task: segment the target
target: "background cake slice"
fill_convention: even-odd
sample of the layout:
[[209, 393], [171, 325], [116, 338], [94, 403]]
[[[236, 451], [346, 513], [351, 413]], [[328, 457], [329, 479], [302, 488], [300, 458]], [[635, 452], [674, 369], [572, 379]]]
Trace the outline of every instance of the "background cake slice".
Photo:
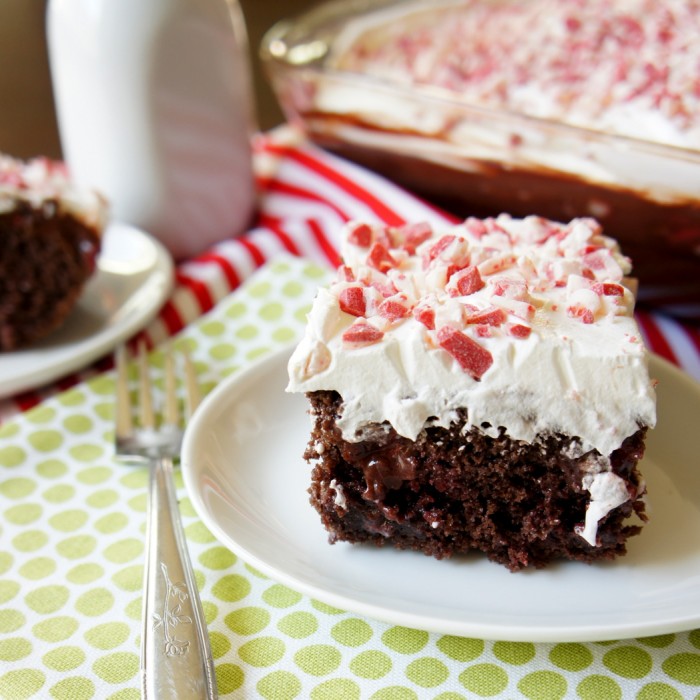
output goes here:
[[627, 538], [639, 532], [644, 517], [644, 483], [637, 469], [647, 430], [655, 424], [655, 393], [647, 368], [647, 354], [633, 317], [634, 296], [625, 284], [631, 263], [592, 219], [577, 219], [565, 224], [534, 217], [517, 220], [505, 215], [492, 219], [471, 219], [443, 231], [424, 223], [394, 227], [354, 222], [345, 229], [337, 282], [319, 292], [309, 316], [306, 334], [289, 361], [289, 390], [308, 394], [314, 424], [305, 457], [314, 465], [310, 494], [331, 539], [419, 550], [438, 558], [476, 549], [514, 570], [563, 558], [587, 561], [612, 558], [624, 552]]
[[24, 347], [46, 336], [62, 325], [82, 293], [85, 283], [93, 273], [107, 216], [106, 201], [96, 193], [77, 189], [72, 183], [63, 164], [40, 158], [27, 162], [0, 155], [0, 351], [9, 351]]

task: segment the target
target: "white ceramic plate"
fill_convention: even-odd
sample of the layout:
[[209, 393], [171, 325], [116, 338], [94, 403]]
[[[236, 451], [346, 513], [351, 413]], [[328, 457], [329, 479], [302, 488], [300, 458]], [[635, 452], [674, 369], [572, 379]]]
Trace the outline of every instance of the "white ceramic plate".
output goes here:
[[270, 357], [240, 375], [233, 375], [207, 398], [187, 430], [183, 451], [184, 480], [197, 513], [218, 539], [259, 570], [297, 590], [337, 607], [395, 624], [448, 634], [517, 641], [592, 641], [646, 636], [700, 627], [700, 462], [696, 441], [700, 411], [700, 386], [673, 366], [654, 356], [650, 369], [658, 379], [659, 425], [649, 436], [647, 454], [641, 467], [648, 484], [648, 508], [651, 519], [640, 536], [630, 540], [628, 555], [615, 562], [593, 565], [565, 562], [544, 570], [513, 573], [477, 554], [440, 561], [421, 554], [340, 543], [330, 546], [317, 514], [308, 501], [310, 469], [301, 456], [310, 432], [306, 398], [285, 393], [287, 352]]
[[170, 255], [160, 243], [146, 233], [125, 224], [112, 223], [105, 230], [96, 272], [86, 286], [80, 299], [62, 327], [29, 349], [0, 354], [0, 398], [38, 387], [89, 364], [141, 329], [153, 318], [169, 295], [173, 285], [173, 265]]

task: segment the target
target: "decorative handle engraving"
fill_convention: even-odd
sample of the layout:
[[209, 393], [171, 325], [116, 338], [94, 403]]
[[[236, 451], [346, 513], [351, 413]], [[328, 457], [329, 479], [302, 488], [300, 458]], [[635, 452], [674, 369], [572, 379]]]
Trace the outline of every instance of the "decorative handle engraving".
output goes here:
[[154, 700], [164, 698], [174, 699], [213, 700], [218, 697], [212, 657], [203, 613], [182, 530], [172, 477], [172, 461], [165, 459], [156, 461], [151, 469], [148, 511], [147, 545], [144, 596], [142, 651], [142, 698]]
[[174, 635], [175, 630], [180, 624], [192, 624], [192, 618], [188, 615], [183, 614], [183, 604], [188, 602], [190, 598], [187, 586], [184, 582], [172, 583], [169, 578], [167, 565], [162, 561], [160, 567], [163, 575], [166, 592], [163, 601], [162, 614], [153, 613], [153, 629], [155, 630], [162, 626], [163, 634], [164, 653], [169, 656], [182, 656], [188, 652], [190, 644], [188, 640], [177, 639]]

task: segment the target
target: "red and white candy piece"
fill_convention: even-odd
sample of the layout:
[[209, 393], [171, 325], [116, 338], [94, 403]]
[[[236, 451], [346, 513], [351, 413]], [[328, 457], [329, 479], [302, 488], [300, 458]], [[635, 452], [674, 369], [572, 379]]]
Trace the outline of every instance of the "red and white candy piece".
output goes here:
[[435, 330], [435, 324], [436, 314], [434, 308], [424, 302], [414, 307], [413, 312], [413, 316], [417, 321], [425, 326], [429, 330]]
[[495, 295], [490, 298], [492, 303], [505, 311], [527, 321], [531, 321], [535, 312], [535, 306], [527, 301], [522, 301], [502, 296]]
[[354, 346], [363, 346], [373, 344], [380, 341], [383, 337], [384, 333], [364, 319], [357, 319], [353, 324], [346, 329], [342, 335], [342, 339], [346, 344]]
[[346, 238], [349, 243], [361, 247], [369, 247], [373, 239], [373, 235], [371, 227], [365, 223], [353, 223], [348, 225], [346, 232]]
[[452, 296], [468, 296], [478, 291], [483, 288], [485, 284], [478, 270], [475, 266], [468, 266], [455, 272], [451, 275], [445, 288], [448, 293]]
[[507, 318], [507, 314], [500, 308], [496, 307], [489, 307], [489, 308], [467, 314], [465, 317], [465, 321], [467, 325], [478, 324], [482, 324], [490, 326], [499, 326], [506, 322]]
[[511, 324], [507, 324], [506, 329], [508, 333], [512, 336], [516, 338], [525, 339], [529, 337], [532, 331], [531, 327], [521, 324], [513, 323]]
[[397, 261], [392, 255], [387, 247], [383, 243], [375, 242], [372, 246], [367, 257], [367, 265], [381, 272], [385, 272], [388, 270], [397, 266]]
[[407, 224], [403, 226], [392, 229], [393, 236], [397, 245], [401, 247], [410, 255], [414, 255], [418, 246], [432, 237], [433, 230], [430, 224], [426, 222], [420, 222], [413, 224]]
[[340, 308], [343, 312], [360, 317], [365, 315], [366, 311], [366, 303], [363, 288], [358, 286], [349, 286], [341, 290], [338, 299]]
[[465, 371], [478, 381], [491, 366], [493, 362], [493, 358], [490, 352], [468, 336], [452, 326], [444, 326], [437, 330], [438, 344], [454, 358]]
[[386, 299], [380, 303], [377, 310], [379, 315], [385, 319], [393, 323], [408, 316], [411, 312], [411, 308], [405, 295], [399, 294]]

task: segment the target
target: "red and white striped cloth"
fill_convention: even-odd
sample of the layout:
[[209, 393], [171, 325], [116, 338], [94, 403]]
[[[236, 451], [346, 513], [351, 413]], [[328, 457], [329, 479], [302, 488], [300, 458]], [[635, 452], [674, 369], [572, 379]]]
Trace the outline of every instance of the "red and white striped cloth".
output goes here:
[[[254, 226], [243, 236], [222, 241], [194, 259], [178, 264], [175, 289], [158, 316], [138, 337], [153, 346], [173, 335], [214, 306], [266, 262], [281, 253], [298, 255], [335, 268], [339, 262], [337, 234], [343, 222], [357, 218], [395, 224], [425, 220], [437, 223], [455, 221], [452, 217], [365, 169], [331, 155], [306, 142], [291, 128], [286, 126], [256, 137], [254, 155], [259, 197], [258, 215]], [[641, 329], [649, 348], [700, 381], [700, 320], [680, 322], [656, 313], [640, 310], [637, 314]], [[47, 387], [0, 402], [0, 420], [37, 404], [45, 398], [111, 366], [112, 358], [108, 356], [82, 371]]]

